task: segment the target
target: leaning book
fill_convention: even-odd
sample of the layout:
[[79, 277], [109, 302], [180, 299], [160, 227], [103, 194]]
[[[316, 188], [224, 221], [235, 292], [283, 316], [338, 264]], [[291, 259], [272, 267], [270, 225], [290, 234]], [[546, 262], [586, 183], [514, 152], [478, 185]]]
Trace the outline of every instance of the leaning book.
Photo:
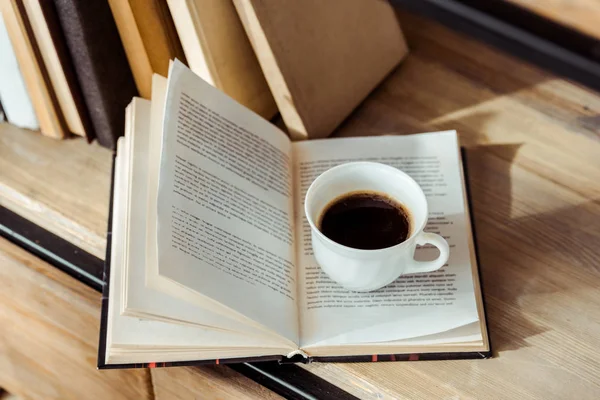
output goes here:
[[[457, 135], [454, 131], [408, 135], [312, 140], [294, 143], [278, 128], [212, 87], [176, 60], [170, 67], [168, 78], [153, 77], [151, 100], [134, 98], [126, 112], [125, 136], [118, 140], [115, 161], [103, 298], [98, 367], [103, 368], [147, 367], [269, 360], [301, 362], [390, 361], [429, 359], [486, 358], [491, 355], [462, 161]], [[317, 264], [311, 250], [310, 229], [303, 212], [303, 200], [308, 186], [319, 174], [336, 165], [353, 161], [376, 161], [396, 167], [411, 175], [423, 188], [430, 208], [427, 230], [441, 234], [450, 244], [450, 261], [437, 272], [404, 276], [377, 291], [365, 293], [349, 292], [329, 279]], [[415, 258], [423, 260], [435, 258], [437, 249], [426, 247], [416, 249]]]

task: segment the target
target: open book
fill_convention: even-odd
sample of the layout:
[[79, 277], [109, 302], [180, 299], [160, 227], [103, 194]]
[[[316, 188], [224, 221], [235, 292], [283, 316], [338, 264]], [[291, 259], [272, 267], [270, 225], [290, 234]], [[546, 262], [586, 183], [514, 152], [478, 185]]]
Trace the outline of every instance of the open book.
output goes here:
[[[151, 101], [135, 98], [127, 109], [126, 133], [118, 142], [113, 187], [112, 227], [109, 232], [108, 283], [103, 296], [103, 314], [99, 366], [179, 365], [185, 361], [236, 362], [255, 359], [342, 361], [488, 357], [490, 352], [456, 131], [414, 135], [318, 140], [292, 143], [282, 131], [212, 87], [176, 60], [171, 66], [168, 79], [154, 76]], [[311, 251], [310, 230], [303, 212], [303, 200], [308, 186], [320, 173], [335, 165], [356, 160], [376, 161], [398, 167], [420, 183], [429, 201], [430, 219], [426, 230], [442, 234], [449, 242], [451, 252], [448, 264], [434, 273], [403, 276], [381, 290], [365, 293], [349, 292], [330, 280], [316, 263]], [[426, 247], [416, 250], [416, 259], [435, 258], [437, 250]]]

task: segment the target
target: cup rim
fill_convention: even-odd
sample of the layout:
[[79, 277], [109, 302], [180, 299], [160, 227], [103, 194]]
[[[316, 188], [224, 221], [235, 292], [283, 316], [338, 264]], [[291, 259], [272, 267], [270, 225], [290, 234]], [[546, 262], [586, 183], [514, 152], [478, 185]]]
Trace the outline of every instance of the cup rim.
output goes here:
[[[349, 252], [364, 254], [374, 254], [393, 251], [405, 246], [416, 237], [419, 233], [423, 231], [428, 219], [428, 205], [426, 197], [419, 184], [410, 176], [401, 170], [386, 164], [382, 163], [367, 161], [355, 161], [341, 164], [331, 168], [322, 173], [316, 178], [312, 182], [307, 191], [304, 200], [304, 212], [313, 233], [316, 233], [321, 239], [330, 244]], [[423, 197], [425, 205], [424, 211], [426, 216], [420, 226], [413, 229], [410, 236], [402, 242], [392, 246], [379, 249], [359, 249], [347, 246], [334, 241], [326, 236], [317, 228], [308, 211], [308, 204], [307, 200], [311, 194], [315, 189], [315, 184], [324, 177], [340, 170], [361, 165], [367, 167], [375, 167], [390, 170], [396, 174], [401, 175], [413, 182], [415, 186]]]

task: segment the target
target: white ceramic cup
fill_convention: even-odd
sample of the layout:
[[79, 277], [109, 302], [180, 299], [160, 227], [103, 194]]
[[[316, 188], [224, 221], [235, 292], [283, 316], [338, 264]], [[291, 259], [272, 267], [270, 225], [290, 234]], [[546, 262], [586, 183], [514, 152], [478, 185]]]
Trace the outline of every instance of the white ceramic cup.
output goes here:
[[[428, 206], [426, 198], [420, 186], [407, 174], [391, 166], [370, 162], [353, 162], [337, 166], [326, 171], [313, 181], [307, 192], [305, 200], [305, 212], [312, 231], [312, 247], [317, 262], [329, 277], [346, 288], [355, 291], [370, 291], [378, 289], [392, 282], [401, 275], [434, 271], [440, 268], [447, 262], [449, 255], [449, 246], [445, 239], [439, 235], [423, 231], [428, 219]], [[326, 237], [318, 228], [319, 220], [328, 205], [334, 200], [345, 194], [362, 190], [379, 192], [386, 195], [402, 204], [410, 214], [410, 235], [405, 241], [394, 246], [375, 250], [366, 250], [351, 248], [340, 244]], [[440, 250], [439, 256], [434, 261], [415, 261], [414, 256], [416, 245], [432, 244]]]

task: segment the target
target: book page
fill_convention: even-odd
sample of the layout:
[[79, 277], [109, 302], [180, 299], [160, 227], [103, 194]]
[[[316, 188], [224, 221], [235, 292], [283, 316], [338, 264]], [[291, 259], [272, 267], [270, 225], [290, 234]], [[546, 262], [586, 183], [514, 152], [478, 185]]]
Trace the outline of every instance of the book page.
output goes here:
[[[299, 187], [296, 196], [296, 219], [297, 247], [300, 287], [301, 347], [381, 342], [420, 337], [450, 330], [478, 320], [472, 275], [464, 203], [461, 171], [457, 139], [455, 131], [405, 136], [388, 136], [365, 138], [331, 139], [294, 143], [295, 179]], [[310, 227], [304, 214], [304, 199], [307, 189], [316, 177], [331, 167], [353, 161], [368, 161], [379, 162], [396, 167], [408, 174], [420, 184], [427, 198], [429, 207], [429, 221], [425, 230], [443, 235], [450, 244], [450, 258], [446, 266], [435, 272], [402, 276], [391, 284], [374, 292], [362, 293], [348, 291], [330, 279], [317, 264], [312, 252]], [[439, 252], [431, 246], [416, 249], [416, 260], [434, 259]]]
[[[234, 330], [249, 332], [256, 331], [280, 341], [283, 339], [281, 335], [210, 298], [159, 274], [158, 257], [157, 210], [160, 164], [155, 160], [160, 160], [162, 145], [162, 126], [167, 88], [167, 79], [154, 73], [152, 85], [152, 104], [151, 104], [146, 165], [139, 168], [146, 173], [136, 175], [135, 186], [129, 190], [135, 193], [147, 191], [146, 211], [138, 215], [139, 208], [144, 208], [142, 203], [139, 207], [131, 207], [134, 211], [131, 216], [145, 222], [145, 228], [140, 225], [140, 232], [146, 231], [145, 238], [139, 238], [145, 250], [145, 258], [131, 265], [125, 265], [127, 282], [125, 300], [123, 306], [127, 315], [176, 322], [188, 322], [225, 328], [223, 321], [225, 317], [231, 320], [226, 322], [228, 326], [233, 323]], [[164, 296], [154, 296], [157, 291], [173, 299], [177, 304], [165, 301]], [[143, 180], [145, 175], [147, 180], [146, 185], [137, 185], [137, 180]], [[297, 347], [297, 343], [284, 338], [290, 347]], [[202, 311], [209, 311], [213, 316], [210, 321], [206, 318], [207, 313]], [[221, 322], [215, 322], [214, 316], [220, 316]], [[139, 200], [132, 199], [134, 205]], [[139, 141], [135, 148], [139, 150]], [[182, 302], [189, 306], [183, 307]]]
[[298, 329], [296, 294], [296, 270], [294, 260], [293, 204], [291, 182], [291, 143], [285, 134], [265, 120], [248, 110], [202, 80], [176, 60], [170, 69], [165, 108], [157, 209], [159, 274], [216, 301], [297, 343]]
[[397, 354], [437, 352], [454, 352], [479, 351], [483, 345], [481, 330], [478, 322], [474, 322], [451, 330], [434, 334], [412, 338], [393, 341], [328, 346], [320, 347], [312, 347], [306, 352], [311, 356], [325, 356], [342, 355], [346, 356], [370, 354]]
[[[149, 155], [150, 143], [151, 106], [150, 101], [135, 97], [126, 110], [126, 123], [125, 138], [127, 161], [125, 169], [129, 169], [127, 181], [127, 193], [126, 197], [127, 211], [118, 223], [125, 225], [125, 234], [119, 237], [124, 246], [123, 279], [121, 309], [122, 315], [165, 320], [175, 322], [196, 324], [238, 332], [243, 332], [247, 335], [262, 335], [266, 344], [270, 336], [262, 329], [252, 326], [245, 321], [232, 318], [230, 314], [220, 312], [209, 307], [203, 307], [179, 297], [174, 297], [162, 291], [146, 286], [146, 266], [154, 261], [148, 255], [152, 243], [146, 243], [146, 233], [149, 229], [150, 220], [147, 216], [146, 204], [148, 199], [149, 167], [152, 159]], [[177, 285], [177, 289], [180, 293], [185, 289]], [[154, 89], [160, 84], [155, 80], [153, 84]], [[281, 336], [269, 339], [281, 341]]]
[[[123, 299], [121, 289], [126, 273], [124, 266], [126, 258], [126, 241], [121, 239], [127, 236], [126, 232], [128, 183], [126, 178], [131, 160], [133, 143], [130, 136], [117, 140], [117, 155], [115, 161], [115, 173], [111, 248], [107, 325], [106, 334], [107, 342], [105, 359], [108, 363], [160, 361], [178, 361], [208, 359], [226, 357], [245, 357], [275, 354], [283, 356], [292, 350], [279, 343], [265, 341], [264, 337], [220, 329], [207, 329], [196, 326], [176, 324], [124, 316], [119, 313]], [[120, 351], [126, 353], [119, 357], [114, 356]], [[140, 360], [133, 360], [137, 354], [141, 354]], [[138, 99], [138, 106], [146, 100]], [[171, 354], [162, 354], [171, 350]]]

